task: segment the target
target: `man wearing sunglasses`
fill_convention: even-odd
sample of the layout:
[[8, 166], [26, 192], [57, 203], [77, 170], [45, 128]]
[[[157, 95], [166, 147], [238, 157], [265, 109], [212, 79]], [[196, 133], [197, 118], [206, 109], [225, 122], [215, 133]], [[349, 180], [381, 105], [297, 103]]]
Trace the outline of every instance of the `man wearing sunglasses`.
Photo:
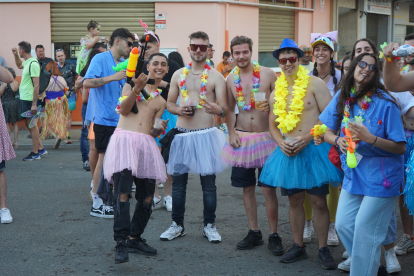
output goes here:
[[[303, 206], [306, 190], [314, 210], [314, 222], [319, 244], [318, 260], [324, 269], [336, 269], [336, 264], [327, 246], [327, 239], [329, 224], [329, 212], [325, 196], [329, 193], [329, 183], [340, 182], [342, 179], [339, 172], [328, 159], [329, 145], [322, 145], [316, 146], [310, 133], [314, 126], [321, 123], [318, 117], [332, 99], [329, 90], [323, 81], [316, 77], [306, 75], [306, 70], [301, 68], [299, 59], [303, 56], [303, 52], [293, 40], [285, 39], [278, 50], [272, 52], [283, 72], [276, 83], [276, 89], [277, 95], [274, 91], [270, 97], [270, 105], [273, 109], [270, 113], [269, 124], [270, 132], [278, 147], [267, 159], [262, 171], [259, 181], [270, 186], [281, 187], [281, 196], [288, 196], [290, 205], [289, 214], [294, 243], [292, 247], [281, 257], [281, 262], [289, 263], [308, 258], [306, 247], [303, 243], [303, 235], [305, 220], [305, 215]], [[305, 94], [297, 94], [303, 89], [305, 90]], [[290, 116], [284, 116], [285, 112]]]
[[300, 60], [300, 65], [302, 65], [306, 69], [310, 71], [313, 70], [314, 66], [314, 64], [312, 61], [312, 52], [310, 47], [306, 45], [302, 45], [298, 48], [302, 49], [302, 50], [304, 54], [302, 58]]
[[[232, 166], [231, 185], [237, 188], [242, 188], [245, 208], [250, 229], [246, 237], [237, 244], [238, 250], [247, 250], [264, 243], [261, 232], [258, 227], [256, 195], [255, 197], [256, 185], [262, 188], [266, 203], [266, 212], [268, 217], [270, 232], [268, 239], [268, 247], [273, 255], [280, 255], [284, 253], [282, 241], [277, 232], [278, 222], [278, 203], [275, 188], [258, 182], [256, 176], [256, 169], [259, 177], [265, 161], [277, 146], [269, 133], [269, 105], [268, 100], [271, 93], [275, 88], [276, 75], [273, 70], [259, 65], [251, 61], [253, 40], [245, 36], [237, 36], [231, 42], [230, 48], [235, 63], [239, 70], [232, 73], [227, 79], [227, 96], [229, 108], [229, 112], [226, 119], [229, 132], [228, 141], [222, 150], [222, 156], [227, 163]], [[238, 89], [234, 83], [236, 78], [240, 79], [244, 101], [238, 100]], [[265, 98], [253, 103], [251, 99], [252, 94], [265, 93]], [[236, 121], [234, 110], [237, 102], [239, 109], [239, 113]], [[253, 86], [258, 82], [259, 86], [258, 92], [252, 92]], [[257, 74], [257, 69], [261, 70], [259, 75], [254, 75], [256, 82], [254, 82], [253, 73]]]
[[93, 205], [90, 212], [90, 215], [103, 218], [113, 218], [113, 209], [105, 206], [102, 200], [97, 194], [104, 157], [111, 136], [115, 130], [119, 119], [119, 115], [115, 110], [125, 82], [126, 76], [125, 70], [116, 72], [111, 68], [120, 62], [124, 61], [123, 56], [128, 56], [132, 48], [132, 44], [134, 40], [134, 35], [124, 28], [118, 28], [112, 34], [110, 40], [111, 49], [106, 52], [98, 54], [93, 58], [91, 63], [83, 80], [83, 87], [90, 90], [89, 99], [87, 108], [89, 112], [92, 112], [94, 125], [93, 130], [95, 134], [95, 146], [99, 156], [93, 178], [94, 187], [93, 188]]
[[[167, 166], [167, 173], [173, 176], [172, 191], [172, 225], [160, 236], [161, 240], [168, 241], [185, 235], [184, 224], [186, 189], [188, 178], [188, 173], [200, 174], [201, 185], [203, 193], [204, 213], [204, 235], [209, 242], [216, 243], [221, 242], [221, 237], [217, 231], [215, 224], [217, 199], [216, 174], [224, 170], [228, 166], [221, 160], [220, 153], [225, 141], [225, 137], [223, 132], [214, 127], [214, 114], [224, 118], [228, 111], [225, 81], [218, 71], [207, 64], [209, 38], [206, 33], [200, 31], [190, 34], [190, 44], [188, 50], [193, 63], [177, 71], [173, 76], [168, 97], [167, 108], [170, 113], [178, 116], [176, 127], [168, 132], [160, 142], [162, 146], [162, 153]], [[179, 96], [179, 107], [176, 103]]]

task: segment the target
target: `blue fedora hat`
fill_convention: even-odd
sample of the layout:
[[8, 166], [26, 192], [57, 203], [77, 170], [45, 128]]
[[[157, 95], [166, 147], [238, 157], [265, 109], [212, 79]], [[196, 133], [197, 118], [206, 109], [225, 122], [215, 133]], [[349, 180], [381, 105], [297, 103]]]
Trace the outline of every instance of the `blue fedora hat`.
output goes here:
[[279, 49], [275, 50], [273, 53], [274, 58], [277, 59], [278, 59], [278, 54], [280, 50], [287, 49], [292, 49], [296, 51], [298, 53], [299, 57], [303, 57], [304, 55], [303, 51], [299, 48], [297, 44], [292, 40], [287, 38], [283, 40], [281, 45]]

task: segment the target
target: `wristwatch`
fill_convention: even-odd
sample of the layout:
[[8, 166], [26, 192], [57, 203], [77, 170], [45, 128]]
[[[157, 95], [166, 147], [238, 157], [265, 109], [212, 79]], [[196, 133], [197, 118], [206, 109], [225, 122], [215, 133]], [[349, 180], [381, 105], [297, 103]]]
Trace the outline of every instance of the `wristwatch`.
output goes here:
[[224, 108], [222, 108], [222, 110], [220, 114], [217, 116], [222, 117], [224, 113]]
[[164, 88], [167, 90], [171, 89], [170, 88], [170, 83], [167, 83], [166, 87]]

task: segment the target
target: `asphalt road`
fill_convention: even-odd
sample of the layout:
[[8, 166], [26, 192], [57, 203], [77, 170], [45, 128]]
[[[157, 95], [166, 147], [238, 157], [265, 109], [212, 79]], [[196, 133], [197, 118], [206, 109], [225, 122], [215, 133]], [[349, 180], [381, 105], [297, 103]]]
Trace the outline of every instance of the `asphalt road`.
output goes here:
[[[12, 224], [0, 224], [0, 275], [158, 275], [345, 275], [338, 270], [330, 271], [323, 270], [317, 261], [317, 252], [318, 248], [316, 235], [308, 246], [309, 259], [290, 264], [279, 263], [280, 257], [273, 256], [267, 248], [267, 238], [269, 231], [265, 209], [264, 197], [260, 189], [256, 190], [259, 224], [265, 239], [265, 244], [248, 251], [237, 250], [236, 245], [246, 234], [249, 229], [243, 203], [242, 190], [230, 186], [230, 169], [217, 176], [218, 200], [216, 226], [222, 237], [222, 242], [218, 244], [211, 244], [203, 237], [202, 194], [198, 176], [190, 176], [188, 187], [185, 223], [187, 236], [167, 242], [159, 240], [159, 235], [168, 228], [171, 222], [171, 214], [164, 209], [154, 211], [143, 236], [149, 244], [158, 250], [158, 255], [153, 257], [131, 254], [129, 263], [115, 265], [114, 261], [113, 220], [96, 218], [89, 215], [91, 201], [88, 195], [91, 177], [90, 172], [83, 172], [77, 131], [72, 131], [73, 145], [63, 145], [57, 150], [52, 149], [53, 140], [46, 140], [45, 146], [50, 153], [40, 160], [25, 162], [21, 161], [31, 150], [30, 140], [26, 139], [27, 131], [21, 131], [16, 159], [6, 162], [6, 174], [8, 182], [8, 206], [14, 219]], [[278, 189], [279, 205], [279, 233], [286, 249], [293, 244], [288, 217], [288, 205], [287, 198], [281, 196]], [[399, 257], [403, 270], [399, 275], [413, 275], [414, 264], [412, 261], [414, 253]], [[345, 248], [340, 245], [330, 248], [337, 263], [342, 261], [341, 256]], [[401, 234], [401, 222], [397, 213], [399, 231], [398, 238]]]

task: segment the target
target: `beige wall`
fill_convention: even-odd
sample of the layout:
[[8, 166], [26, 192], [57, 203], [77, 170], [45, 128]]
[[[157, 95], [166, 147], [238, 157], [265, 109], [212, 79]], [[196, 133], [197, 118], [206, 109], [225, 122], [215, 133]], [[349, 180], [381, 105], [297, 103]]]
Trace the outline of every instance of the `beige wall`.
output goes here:
[[17, 44], [22, 41], [28, 41], [34, 50], [36, 45], [41, 44], [45, 47], [45, 53], [47, 57], [51, 57], [51, 36], [50, 13], [50, 3], [0, 3], [0, 16], [2, 23], [0, 30], [1, 43], [0, 44], [0, 55], [4, 57], [8, 67], [15, 68], [17, 76], [21, 76], [21, 70], [18, 70], [15, 64], [11, 49], [18, 46]]
[[394, 8], [394, 16], [393, 14], [395, 24], [408, 25], [414, 26], [414, 22], [409, 22], [409, 7], [410, 3], [400, 3], [400, 8], [399, 10], [395, 10]]
[[[177, 50], [183, 57], [185, 64], [191, 61], [187, 48], [189, 44], [188, 36], [193, 32], [198, 31], [204, 31], [209, 35], [210, 41], [214, 46], [215, 52], [213, 60], [216, 65], [221, 61], [222, 54], [225, 50], [226, 11], [226, 4], [210, 3], [155, 3], [155, 13], [166, 13], [166, 29], [157, 29], [156, 32], [160, 37], [161, 43], [161, 48], [177, 48]], [[253, 39], [255, 47], [253, 53], [253, 59], [258, 59], [258, 53], [257, 49], [258, 41], [258, 21], [259, 11], [259, 7], [229, 4], [228, 18], [229, 30], [229, 40], [238, 35], [244, 35]]]

